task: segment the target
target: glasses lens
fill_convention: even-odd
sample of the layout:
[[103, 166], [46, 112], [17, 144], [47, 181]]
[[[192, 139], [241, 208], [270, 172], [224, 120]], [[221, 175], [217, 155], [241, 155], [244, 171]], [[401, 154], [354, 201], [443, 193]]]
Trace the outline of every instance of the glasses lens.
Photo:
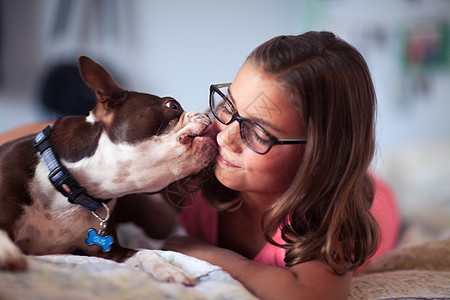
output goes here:
[[[215, 117], [221, 122], [225, 124], [228, 124], [231, 120], [233, 115], [233, 111], [231, 107], [228, 103], [218, 92], [214, 91], [213, 90], [211, 97], [211, 109]], [[220, 89], [225, 96], [227, 92], [227, 88], [224, 88]]]
[[248, 121], [244, 120], [241, 125], [242, 129], [243, 138], [247, 145], [254, 150], [259, 153], [265, 153], [270, 149], [271, 145], [270, 135], [263, 129], [256, 125]]

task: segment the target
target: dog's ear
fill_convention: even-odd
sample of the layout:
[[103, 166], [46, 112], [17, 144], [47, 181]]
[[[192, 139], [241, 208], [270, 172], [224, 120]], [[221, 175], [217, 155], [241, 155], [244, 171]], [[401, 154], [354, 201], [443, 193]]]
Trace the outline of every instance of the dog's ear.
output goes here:
[[90, 58], [86, 56], [80, 56], [78, 59], [78, 65], [81, 77], [84, 81], [95, 93], [98, 100], [99, 101], [111, 107], [122, 102], [126, 98], [127, 94], [126, 90], [122, 89], [114, 80], [107, 70], [101, 65]]

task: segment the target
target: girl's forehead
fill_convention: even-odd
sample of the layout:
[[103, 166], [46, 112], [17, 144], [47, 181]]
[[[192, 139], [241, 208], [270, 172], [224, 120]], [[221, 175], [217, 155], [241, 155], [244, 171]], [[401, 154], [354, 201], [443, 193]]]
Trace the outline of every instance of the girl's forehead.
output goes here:
[[228, 93], [228, 97], [233, 104], [240, 115], [258, 123], [263, 126], [267, 124], [273, 127], [282, 130], [278, 124], [286, 119], [299, 119], [298, 110], [287, 95], [286, 91], [282, 87], [274, 76], [268, 75], [259, 69], [254, 67], [247, 61], [239, 71], [235, 79], [229, 88]]
[[228, 93], [228, 98], [232, 103], [237, 112], [243, 117], [249, 118], [253, 121], [266, 128], [270, 128], [276, 131], [281, 131], [278, 127], [273, 121], [276, 116], [281, 114], [281, 110], [262, 90], [256, 97], [252, 98], [238, 97], [244, 101], [237, 100], [233, 95], [233, 93], [230, 89]]

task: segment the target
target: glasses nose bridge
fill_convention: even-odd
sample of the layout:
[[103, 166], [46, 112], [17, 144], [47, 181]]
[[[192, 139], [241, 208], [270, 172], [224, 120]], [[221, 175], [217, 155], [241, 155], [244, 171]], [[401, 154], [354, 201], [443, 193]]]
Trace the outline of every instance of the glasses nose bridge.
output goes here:
[[237, 121], [240, 127], [243, 120], [243, 118], [235, 111], [234, 111], [230, 120], [228, 124], [230, 124], [235, 121]]
[[243, 140], [245, 140], [243, 129], [244, 128], [244, 124], [243, 124], [246, 120], [240, 116], [237, 112], [234, 112], [230, 121], [228, 124], [229, 125], [235, 121], [238, 123], [238, 127], [239, 127], [240, 134]]
[[234, 130], [233, 126], [229, 126], [234, 124], [233, 123], [235, 120], [237, 123], [237, 128], [241, 131], [243, 119], [235, 112], [232, 116], [231, 120], [227, 123], [227, 127], [232, 130], [233, 128]]

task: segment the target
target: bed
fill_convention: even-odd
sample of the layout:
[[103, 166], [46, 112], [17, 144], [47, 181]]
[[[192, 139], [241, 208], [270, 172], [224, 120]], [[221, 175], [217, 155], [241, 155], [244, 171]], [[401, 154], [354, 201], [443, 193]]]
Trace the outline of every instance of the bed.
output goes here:
[[[28, 256], [30, 271], [17, 273], [4, 271], [0, 271], [0, 299], [123, 299], [256, 299], [243, 286], [220, 268], [203, 261], [176, 252], [155, 250], [170, 263], [180, 267], [195, 279], [196, 285], [192, 287], [187, 287], [180, 284], [158, 282], [149, 275], [125, 265], [101, 258], [70, 255], [58, 255]], [[450, 230], [433, 231], [415, 224], [406, 227], [402, 244], [396, 249], [379, 256], [354, 276], [351, 287], [349, 299], [450, 299]], [[126, 233], [130, 242], [148, 245], [156, 242], [147, 240], [139, 229], [127, 224], [120, 229], [121, 234]]]
[[[350, 299], [450, 299], [450, 231], [444, 231], [442, 232], [433, 232], [434, 238], [425, 242], [419, 242], [412, 244], [406, 244], [384, 254], [376, 258], [353, 277], [350, 293]], [[426, 232], [429, 232], [424, 228], [419, 228], [415, 225], [411, 225], [404, 233], [408, 238], [423, 239]], [[414, 240], [404, 240], [403, 243], [410, 243]]]
[[450, 161], [449, 157], [450, 149], [450, 140], [430, 140], [402, 144], [398, 149], [393, 149], [384, 155], [377, 170], [380, 174], [393, 188], [398, 200], [399, 207], [403, 220], [403, 226], [399, 243], [395, 249], [376, 258], [354, 277], [350, 293], [350, 299], [450, 299]]
[[158, 282], [148, 275], [140, 271], [112, 261], [95, 257], [90, 257], [70, 255], [52, 255], [28, 257], [29, 265], [29, 271], [20, 273], [0, 272], [0, 299], [126, 299], [255, 299], [252, 295], [240, 284], [219, 268], [202, 261], [173, 252], [165, 251], [160, 254], [169, 261], [180, 266], [196, 280], [196, 285], [192, 287], [187, 287], [180, 284]]
[[[349, 299], [450, 299], [450, 161], [448, 157], [450, 142], [444, 145], [440, 144], [427, 149], [416, 147], [411, 147], [414, 151], [409, 152], [404, 149], [396, 155], [385, 158], [384, 163], [389, 166], [382, 175], [394, 187], [403, 216], [403, 228], [399, 245], [394, 249], [374, 259], [353, 277]], [[0, 299], [160, 299], [255, 299], [252, 295], [238, 282], [220, 268], [203, 261], [175, 252], [155, 250], [165, 259], [183, 269], [195, 279], [197, 284], [191, 288], [178, 284], [157, 282], [150, 276], [140, 271], [115, 262], [99, 258], [67, 255], [27, 256], [31, 268], [26, 272], [14, 272], [0, 271]], [[158, 241], [148, 239], [140, 229], [131, 224], [123, 224], [118, 230], [121, 243], [132, 248], [158, 248]]]

